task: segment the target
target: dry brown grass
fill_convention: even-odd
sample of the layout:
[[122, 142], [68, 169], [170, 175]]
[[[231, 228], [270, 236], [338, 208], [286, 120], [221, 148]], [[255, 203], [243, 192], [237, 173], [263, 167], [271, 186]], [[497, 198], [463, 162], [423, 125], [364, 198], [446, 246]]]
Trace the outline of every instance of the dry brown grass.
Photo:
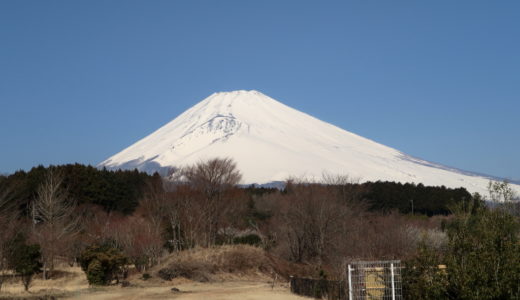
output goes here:
[[64, 266], [59, 266], [53, 278], [46, 280], [42, 280], [41, 274], [36, 275], [31, 284], [29, 292], [24, 291], [23, 286], [18, 277], [13, 280], [11, 280], [4, 285], [0, 293], [0, 300], [7, 299], [28, 299], [32, 300], [41, 299], [52, 299], [52, 297], [60, 298], [70, 293], [80, 291], [87, 290], [89, 287], [84, 272], [78, 267], [71, 267], [63, 265]]
[[[76, 267], [61, 266], [53, 279], [43, 281], [39, 275], [34, 281], [29, 292], [24, 292], [21, 283], [17, 281], [7, 283], [0, 294], [0, 299], [35, 300], [44, 299], [49, 300], [55, 297], [59, 299], [77, 299], [84, 300], [111, 299], [115, 300], [142, 299], [224, 299], [228, 300], [243, 299], [274, 299], [278, 300], [305, 299], [290, 293], [287, 282], [278, 276], [273, 289], [272, 282], [275, 274], [286, 272], [296, 275], [293, 271], [297, 270], [300, 266], [295, 266], [280, 259], [272, 257], [262, 249], [243, 245], [193, 249], [170, 255], [163, 263], [150, 271], [152, 278], [146, 281], [142, 279], [142, 274], [131, 275], [128, 279], [130, 286], [124, 288], [120, 286], [90, 287], [82, 270]], [[184, 270], [188, 274], [169, 281], [162, 280], [156, 275], [159, 269], [166, 267], [173, 267]], [[180, 289], [181, 293], [174, 293], [170, 290], [173, 286]], [[206, 283], [199, 281], [212, 281]]]
[[163, 263], [151, 270], [152, 275], [166, 280], [170, 280], [174, 278], [185, 278], [200, 282], [234, 280], [245, 280], [264, 279], [271, 280], [276, 277], [279, 280], [288, 280], [290, 276], [310, 276], [318, 272], [313, 266], [301, 264], [292, 263], [272, 255], [260, 248], [247, 245], [224, 245], [208, 248], [196, 248], [171, 254]]
[[163, 279], [170, 279], [178, 277], [182, 277], [202, 282], [229, 279], [231, 274], [238, 277], [251, 276], [257, 276], [273, 274], [274, 268], [270, 259], [266, 256], [265, 251], [259, 248], [246, 245], [226, 245], [222, 246], [207, 248], [196, 248], [172, 254], [164, 263], [153, 270]]

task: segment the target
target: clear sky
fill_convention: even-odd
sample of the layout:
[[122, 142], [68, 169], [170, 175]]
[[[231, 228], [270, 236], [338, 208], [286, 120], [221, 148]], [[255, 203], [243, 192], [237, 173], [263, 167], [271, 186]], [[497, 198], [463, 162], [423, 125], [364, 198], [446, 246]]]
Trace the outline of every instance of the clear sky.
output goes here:
[[7, 173], [37, 165], [72, 163], [96, 164], [149, 134], [213, 92], [246, 89], [258, 90], [288, 105], [350, 131], [418, 157], [467, 170], [516, 179], [520, 179], [520, 1], [287, 1], [226, 1], [102, 1], [2, 0], [0, 5], [0, 172]]

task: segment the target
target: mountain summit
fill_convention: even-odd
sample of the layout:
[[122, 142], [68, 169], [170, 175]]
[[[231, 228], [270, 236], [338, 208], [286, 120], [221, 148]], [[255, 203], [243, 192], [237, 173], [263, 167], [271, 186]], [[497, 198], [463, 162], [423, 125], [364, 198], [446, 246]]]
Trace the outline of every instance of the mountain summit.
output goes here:
[[[319, 179], [324, 172], [331, 174], [345, 174], [363, 181], [392, 181], [422, 183], [426, 185], [444, 185], [448, 187], [465, 187], [468, 191], [487, 194], [487, 185], [490, 178], [454, 169], [412, 157], [399, 151], [354, 134], [287, 106], [257, 91], [240, 91], [214, 93], [153, 133], [104, 161], [99, 166], [111, 169], [138, 169], [149, 172], [166, 170], [172, 167], [179, 167], [215, 157], [229, 157], [235, 160], [239, 169], [243, 175], [243, 183], [266, 183], [285, 180], [290, 177], [301, 177], [309, 179]], [[520, 190], [520, 186], [514, 185], [515, 189]]]

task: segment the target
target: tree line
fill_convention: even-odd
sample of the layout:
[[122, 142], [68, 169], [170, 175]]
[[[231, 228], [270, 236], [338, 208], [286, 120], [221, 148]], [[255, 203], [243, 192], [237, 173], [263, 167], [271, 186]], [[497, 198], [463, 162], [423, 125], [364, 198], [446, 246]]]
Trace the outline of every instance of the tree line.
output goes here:
[[[514, 267], [504, 267], [520, 259], [518, 217], [513, 206], [495, 205], [492, 209], [485, 205], [482, 196], [459, 189], [387, 182], [359, 183], [346, 176], [325, 176], [320, 183], [310, 183], [293, 179], [288, 181], [284, 189], [274, 189], [237, 186], [242, 176], [231, 159], [211, 159], [178, 170], [168, 179], [135, 171], [108, 171], [80, 165], [41, 167], [0, 178], [0, 226], [5, 229], [0, 232], [0, 273], [15, 270], [20, 274], [42, 273], [43, 278], [52, 278], [56, 262], [82, 265], [91, 284], [107, 284], [125, 276], [130, 265], [143, 274], [162, 261], [169, 253], [182, 251], [196, 247], [212, 247], [224, 244], [245, 243], [263, 248], [272, 255], [292, 263], [304, 266], [311, 276], [327, 276], [341, 280], [345, 273], [345, 262], [359, 260], [402, 259], [407, 263], [406, 291], [408, 299], [438, 299], [435, 290], [452, 298], [469, 299], [477, 294], [471, 294], [466, 290], [477, 281], [497, 285], [493, 290], [478, 292], [482, 299], [499, 299], [497, 295], [519, 295], [518, 282], [520, 271]], [[513, 203], [514, 196], [507, 185], [490, 185], [490, 200]], [[484, 271], [492, 271], [501, 276], [477, 277]], [[439, 289], [426, 289], [434, 280], [440, 283]], [[447, 264], [447, 273], [438, 271], [438, 264]], [[473, 266], [465, 265], [469, 258], [473, 258]], [[509, 294], [497, 294], [505, 288]], [[26, 255], [17, 258], [14, 253]]]
[[11, 201], [16, 202], [19, 207], [26, 212], [37, 195], [38, 188], [42, 183], [50, 169], [62, 176], [62, 187], [67, 190], [69, 197], [73, 198], [77, 204], [96, 204], [108, 211], [117, 211], [126, 214], [132, 213], [138, 205], [144, 187], [148, 181], [156, 175], [151, 176], [143, 172], [134, 171], [112, 171], [79, 164], [69, 164], [65, 165], [45, 167], [41, 165], [33, 168], [29, 172], [19, 171], [7, 176], [0, 176], [0, 190], [9, 191]]
[[[45, 167], [40, 165], [27, 172], [23, 171], [18, 171], [10, 175], [0, 175], [0, 190], [10, 190], [10, 200], [17, 203], [21, 210], [27, 213], [32, 201], [36, 198], [38, 186], [42, 183], [48, 171], [52, 169], [61, 174], [63, 186], [78, 205], [87, 204], [97, 204], [105, 210], [127, 214], [132, 214], [139, 205], [139, 201], [143, 198], [143, 193], [150, 182], [161, 180], [158, 173], [152, 175], [134, 170], [124, 170], [110, 171], [80, 164], [68, 164], [64, 165]], [[382, 181], [361, 183], [346, 177], [326, 175], [320, 184], [338, 185], [354, 200], [364, 202], [369, 210], [387, 212], [396, 210], [402, 214], [447, 215], [451, 213], [449, 207], [457, 203], [471, 200], [472, 195], [463, 188], [454, 189], [441, 186], [425, 186], [421, 184]], [[252, 186], [244, 187], [248, 194], [256, 196], [277, 191], [277, 188], [265, 188]]]

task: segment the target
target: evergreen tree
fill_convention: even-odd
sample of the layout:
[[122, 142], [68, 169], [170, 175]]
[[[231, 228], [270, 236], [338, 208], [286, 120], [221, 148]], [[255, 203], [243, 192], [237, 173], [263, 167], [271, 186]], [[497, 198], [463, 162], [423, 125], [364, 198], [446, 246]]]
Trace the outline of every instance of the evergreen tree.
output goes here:
[[28, 291], [30, 284], [32, 281], [33, 275], [40, 271], [42, 265], [40, 261], [41, 255], [40, 246], [36, 244], [32, 245], [27, 245], [20, 241], [14, 244], [14, 248], [11, 254], [10, 260], [10, 264], [15, 271], [21, 276], [22, 282], [24, 286], [25, 291]]
[[470, 207], [464, 210], [460, 208], [455, 214], [455, 218], [448, 226], [447, 230], [449, 241], [446, 260], [449, 277], [449, 294], [460, 299], [517, 299], [520, 295], [520, 245], [518, 237], [520, 230], [520, 225], [517, 219], [506, 211], [498, 209], [489, 209], [482, 207], [476, 208]]
[[109, 245], [93, 245], [84, 250], [79, 259], [82, 270], [86, 273], [88, 282], [92, 285], [108, 285], [114, 279], [118, 280], [118, 274], [123, 273], [128, 261], [127, 257], [124, 256], [121, 251]]
[[[404, 271], [405, 298], [412, 299], [520, 299], [520, 224], [517, 218], [504, 209], [492, 209], [485, 207], [480, 197], [476, 194], [471, 202], [458, 204], [454, 209], [454, 219], [446, 225], [448, 240], [443, 257], [427, 247], [419, 250], [418, 257], [408, 262], [407, 267]], [[443, 261], [446, 265], [445, 273], [439, 271], [438, 266]]]

